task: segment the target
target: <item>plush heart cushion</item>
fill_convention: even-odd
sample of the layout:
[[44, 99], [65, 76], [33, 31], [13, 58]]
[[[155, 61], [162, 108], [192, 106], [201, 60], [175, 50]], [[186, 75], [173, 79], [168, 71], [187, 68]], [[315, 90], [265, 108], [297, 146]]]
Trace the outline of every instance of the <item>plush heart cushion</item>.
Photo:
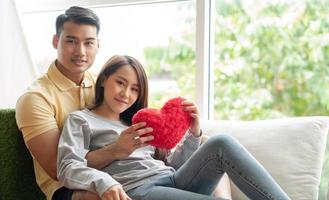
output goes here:
[[153, 129], [152, 135], [154, 136], [154, 140], [147, 142], [156, 147], [161, 148], [170, 149], [176, 146], [178, 142], [182, 139], [189, 127], [191, 122], [191, 118], [188, 112], [185, 112], [182, 107], [181, 102], [185, 100], [179, 97], [168, 100], [160, 110], [148, 108], [141, 109], [133, 116], [132, 121], [133, 124], [140, 122], [146, 122], [148, 127], [152, 127]]

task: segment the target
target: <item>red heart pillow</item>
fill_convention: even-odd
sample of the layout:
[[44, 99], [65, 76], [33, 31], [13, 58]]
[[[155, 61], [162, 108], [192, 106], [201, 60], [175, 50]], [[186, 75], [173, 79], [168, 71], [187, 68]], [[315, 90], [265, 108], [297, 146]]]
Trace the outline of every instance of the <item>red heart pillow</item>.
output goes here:
[[147, 142], [156, 147], [161, 148], [170, 149], [176, 146], [177, 144], [183, 137], [190, 126], [191, 120], [190, 114], [182, 109], [181, 102], [185, 100], [179, 97], [170, 100], [165, 103], [163, 107], [159, 110], [154, 109], [146, 108], [140, 110], [133, 116], [132, 121], [133, 124], [140, 122], [146, 122], [148, 127], [153, 127], [153, 132], [149, 133], [154, 136], [154, 140]]

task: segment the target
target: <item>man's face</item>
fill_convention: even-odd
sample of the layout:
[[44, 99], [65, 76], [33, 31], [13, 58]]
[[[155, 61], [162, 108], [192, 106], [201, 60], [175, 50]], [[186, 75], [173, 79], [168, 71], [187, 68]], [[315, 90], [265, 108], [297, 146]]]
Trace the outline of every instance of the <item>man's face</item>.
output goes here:
[[64, 23], [63, 29], [59, 37], [55, 35], [53, 39], [53, 45], [57, 50], [58, 57], [57, 60], [58, 61], [57, 66], [60, 71], [67, 77], [73, 80], [77, 80], [78, 77], [81, 78], [83, 74], [93, 63], [96, 55], [98, 51], [99, 45], [97, 35], [97, 30], [95, 26], [83, 24], [76, 24], [70, 21]]

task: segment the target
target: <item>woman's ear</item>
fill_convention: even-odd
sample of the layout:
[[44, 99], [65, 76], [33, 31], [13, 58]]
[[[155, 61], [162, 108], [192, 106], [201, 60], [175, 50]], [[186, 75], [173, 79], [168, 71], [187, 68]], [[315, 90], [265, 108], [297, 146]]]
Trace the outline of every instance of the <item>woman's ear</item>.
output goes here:
[[107, 79], [105, 75], [102, 75], [101, 82], [101, 87], [104, 87], [104, 83], [106, 80]]

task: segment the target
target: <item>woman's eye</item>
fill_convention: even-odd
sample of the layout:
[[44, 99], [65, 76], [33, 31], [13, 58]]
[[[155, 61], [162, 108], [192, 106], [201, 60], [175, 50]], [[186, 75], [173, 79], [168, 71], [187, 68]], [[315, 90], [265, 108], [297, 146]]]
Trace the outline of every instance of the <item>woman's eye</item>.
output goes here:
[[133, 91], [139, 93], [139, 88], [132, 88]]
[[124, 82], [119, 80], [116, 82], [120, 85], [124, 85]]

